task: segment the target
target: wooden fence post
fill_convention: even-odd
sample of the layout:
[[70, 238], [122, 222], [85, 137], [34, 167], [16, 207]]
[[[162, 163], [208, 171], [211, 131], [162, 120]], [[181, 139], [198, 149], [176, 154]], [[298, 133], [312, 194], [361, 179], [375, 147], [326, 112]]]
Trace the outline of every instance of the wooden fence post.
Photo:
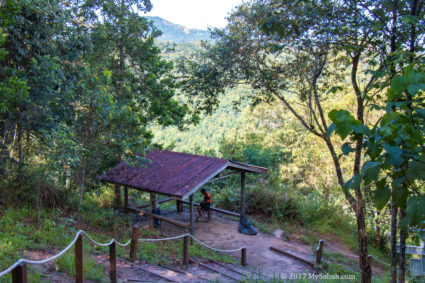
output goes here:
[[133, 261], [135, 260], [137, 252], [137, 245], [139, 234], [139, 228], [136, 224], [132, 229], [132, 235], [130, 249], [130, 260]]
[[325, 241], [321, 240], [319, 241], [319, 245], [316, 251], [316, 265], [319, 265], [321, 262], [323, 248], [324, 242]]
[[149, 228], [152, 229], [154, 228], [154, 218], [151, 216], [149, 216]]
[[183, 212], [183, 202], [180, 200], [176, 200], [176, 206], [177, 212]]
[[184, 236], [183, 239], [183, 263], [184, 265], [188, 265], [189, 263], [189, 236]]
[[373, 256], [372, 255], [368, 255], [368, 262], [370, 266], [371, 270], [372, 270], [372, 262]]
[[109, 257], [110, 269], [109, 274], [110, 272], [110, 279], [111, 283], [117, 283], [117, 279], [116, 260], [116, 245], [115, 240], [109, 247]]
[[246, 249], [245, 247], [241, 249], [241, 264], [242, 266], [246, 266], [247, 264]]
[[124, 202], [125, 212], [128, 212], [128, 187], [126, 186], [124, 186]]
[[27, 283], [27, 271], [25, 263], [22, 263], [14, 268], [12, 271], [12, 282], [15, 283]]
[[76, 243], [75, 244], [75, 254], [76, 274], [76, 283], [83, 283], [84, 279], [84, 275], [83, 258], [83, 236], [84, 235], [80, 234], [77, 239]]

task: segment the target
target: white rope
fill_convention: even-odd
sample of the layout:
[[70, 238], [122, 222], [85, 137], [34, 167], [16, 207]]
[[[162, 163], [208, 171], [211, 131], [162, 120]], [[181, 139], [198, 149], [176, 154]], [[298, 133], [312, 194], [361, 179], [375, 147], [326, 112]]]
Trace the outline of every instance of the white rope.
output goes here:
[[198, 239], [192, 235], [190, 235], [192, 238], [193, 239], [199, 243], [201, 245], [209, 249], [219, 252], [229, 252], [227, 253], [239, 251], [245, 248], [245, 246], [240, 247], [240, 248], [229, 250], [225, 250], [214, 248], [203, 243]]
[[374, 259], [375, 260], [385, 265], [390, 266], [392, 265], [390, 264], [389, 264], [380, 260], [375, 257], [373, 257]]
[[85, 236], [93, 243], [98, 246], [100, 246], [104, 247], [109, 246], [114, 243], [115, 243], [120, 246], [124, 247], [129, 245], [131, 241], [132, 240], [129, 240], [125, 243], [120, 243], [114, 239], [112, 239], [107, 243], [100, 243], [91, 238], [85, 231], [81, 230], [80, 232]]
[[138, 239], [138, 241], [143, 242], [155, 242], [162, 241], [173, 240], [182, 238], [186, 236], [189, 236], [201, 245], [209, 249], [219, 252], [233, 252], [243, 250], [241, 249], [245, 248], [244, 246], [236, 249], [228, 250], [218, 249], [210, 246], [202, 242], [191, 234], [184, 234], [173, 237], [156, 239]]
[[104, 244], [98, 242], [91, 238], [85, 231], [81, 230], [79, 230], [70, 244], [57, 254], [49, 258], [42, 260], [37, 261], [33, 260], [24, 259], [20, 259], [11, 266], [5, 270], [1, 272], [0, 273], [0, 277], [4, 276], [5, 275], [11, 271], [17, 266], [25, 264], [40, 265], [54, 260], [58, 258], [68, 251], [75, 243], [80, 235], [83, 235], [87, 237], [90, 241], [99, 246], [109, 246], [114, 242], [118, 245], [124, 247], [130, 244], [131, 240], [123, 244], [113, 239], [109, 242]]
[[186, 236], [192, 236], [189, 234], [183, 234], [181, 235], [177, 235], [179, 236], [165, 238], [153, 239], [138, 239], [138, 241], [143, 242], [155, 242], [162, 241], [173, 240], [185, 237]]
[[16, 262], [11, 266], [5, 270], [1, 272], [0, 273], [0, 277], [1, 277], [12, 271], [15, 267], [20, 265], [20, 262], [18, 261]]
[[[120, 246], [124, 247], [130, 244], [131, 240], [130, 240], [125, 243], [120, 243], [114, 239], [112, 239], [107, 243], [100, 243], [91, 238], [85, 231], [79, 230], [76, 234], [74, 238], [70, 243], [70, 244], [57, 254], [49, 258], [42, 260], [37, 261], [33, 260], [24, 259], [20, 259], [8, 268], [0, 273], [0, 277], [4, 276], [10, 272], [15, 268], [20, 265], [26, 264], [39, 265], [52, 261], [58, 258], [68, 251], [75, 243], [80, 235], [83, 235], [89, 239], [89, 240], [96, 245], [106, 247], [104, 246], [109, 246], [114, 243]], [[183, 234], [177, 236], [165, 238], [155, 239], [138, 239], [138, 241], [143, 242], [153, 242], [173, 240], [182, 238], [186, 236], [189, 236], [201, 245], [209, 249], [219, 252], [228, 252], [226, 253], [234, 252], [242, 250], [245, 246], [236, 249], [228, 250], [218, 249], [210, 246], [202, 242], [191, 234]]]
[[[330, 244], [328, 242], [324, 241], [327, 245], [339, 252], [347, 256], [352, 257], [359, 258], [359, 256], [355, 255], [348, 254], [336, 248]], [[374, 256], [372, 256], [376, 261], [386, 265], [389, 266], [391, 265], [378, 259]]]
[[352, 257], [359, 258], [359, 256], [346, 253], [338, 249], [330, 244], [326, 241], [323, 242], [325, 243], [329, 246], [342, 254], [346, 255], [347, 256]]

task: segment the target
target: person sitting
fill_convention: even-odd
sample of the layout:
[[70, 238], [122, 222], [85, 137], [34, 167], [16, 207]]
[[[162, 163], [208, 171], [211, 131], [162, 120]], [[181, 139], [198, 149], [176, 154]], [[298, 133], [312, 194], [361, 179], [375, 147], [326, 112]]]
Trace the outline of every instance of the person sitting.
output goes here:
[[211, 202], [211, 195], [204, 189], [201, 190], [202, 195], [203, 193], [204, 199], [200, 204], [200, 207], [196, 207], [198, 208], [198, 221], [200, 220], [204, 212], [208, 212], [210, 210]]

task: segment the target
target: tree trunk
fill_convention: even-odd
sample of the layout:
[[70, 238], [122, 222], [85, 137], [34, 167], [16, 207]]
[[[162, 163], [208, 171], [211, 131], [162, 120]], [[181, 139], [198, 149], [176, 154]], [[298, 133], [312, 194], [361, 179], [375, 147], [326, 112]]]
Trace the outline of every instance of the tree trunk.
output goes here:
[[361, 279], [362, 277], [361, 283], [370, 283], [372, 279], [372, 272], [370, 264], [368, 259], [367, 240], [366, 228], [365, 219], [363, 200], [361, 194], [357, 194], [357, 199], [356, 216], [358, 233], [359, 253], [359, 263], [361, 271]]
[[[405, 278], [406, 266], [405, 268], [406, 260], [406, 256], [405, 258], [406, 250], [406, 244], [407, 234], [404, 230], [400, 228], [400, 253], [399, 272], [399, 281], [400, 283], [405, 282]], [[400, 222], [402, 218], [406, 216], [406, 214], [404, 210], [400, 210]]]
[[390, 282], [391, 283], [396, 283], [397, 281], [397, 261], [396, 254], [397, 234], [397, 211], [396, 206], [394, 200], [393, 200], [391, 204], [391, 217], [391, 261]]
[[77, 215], [78, 215], [81, 207], [82, 198], [84, 190], [85, 176], [85, 161], [83, 158], [82, 167], [82, 171], [81, 186], [79, 200]]
[[378, 218], [380, 214], [380, 212], [381, 211], [377, 210], [375, 218], [375, 244], [378, 248], [380, 244], [380, 231], [379, 220]]

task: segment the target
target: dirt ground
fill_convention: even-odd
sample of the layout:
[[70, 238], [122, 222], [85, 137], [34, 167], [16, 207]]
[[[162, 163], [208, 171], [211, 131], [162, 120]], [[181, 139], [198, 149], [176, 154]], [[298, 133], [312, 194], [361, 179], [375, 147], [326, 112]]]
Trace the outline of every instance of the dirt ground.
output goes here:
[[[247, 246], [247, 261], [248, 265], [254, 268], [260, 269], [262, 274], [271, 275], [280, 275], [284, 278], [288, 278], [292, 275], [307, 272], [313, 272], [308, 266], [294, 259], [269, 251], [271, 246], [310, 258], [313, 254], [310, 247], [294, 241], [287, 241], [279, 237], [280, 233], [276, 231], [275, 235], [267, 235], [261, 232], [254, 236], [245, 235], [238, 232], [238, 222], [213, 214], [212, 219], [208, 221], [204, 218], [201, 222], [195, 222], [194, 236], [202, 242], [213, 247], [224, 249], [234, 249], [243, 246]], [[163, 222], [160, 229], [162, 235], [167, 236], [172, 236], [184, 233], [184, 230], [170, 224]], [[188, 221], [188, 212], [170, 214], [166, 216], [181, 221]], [[234, 256], [240, 258], [240, 253], [235, 251]]]

